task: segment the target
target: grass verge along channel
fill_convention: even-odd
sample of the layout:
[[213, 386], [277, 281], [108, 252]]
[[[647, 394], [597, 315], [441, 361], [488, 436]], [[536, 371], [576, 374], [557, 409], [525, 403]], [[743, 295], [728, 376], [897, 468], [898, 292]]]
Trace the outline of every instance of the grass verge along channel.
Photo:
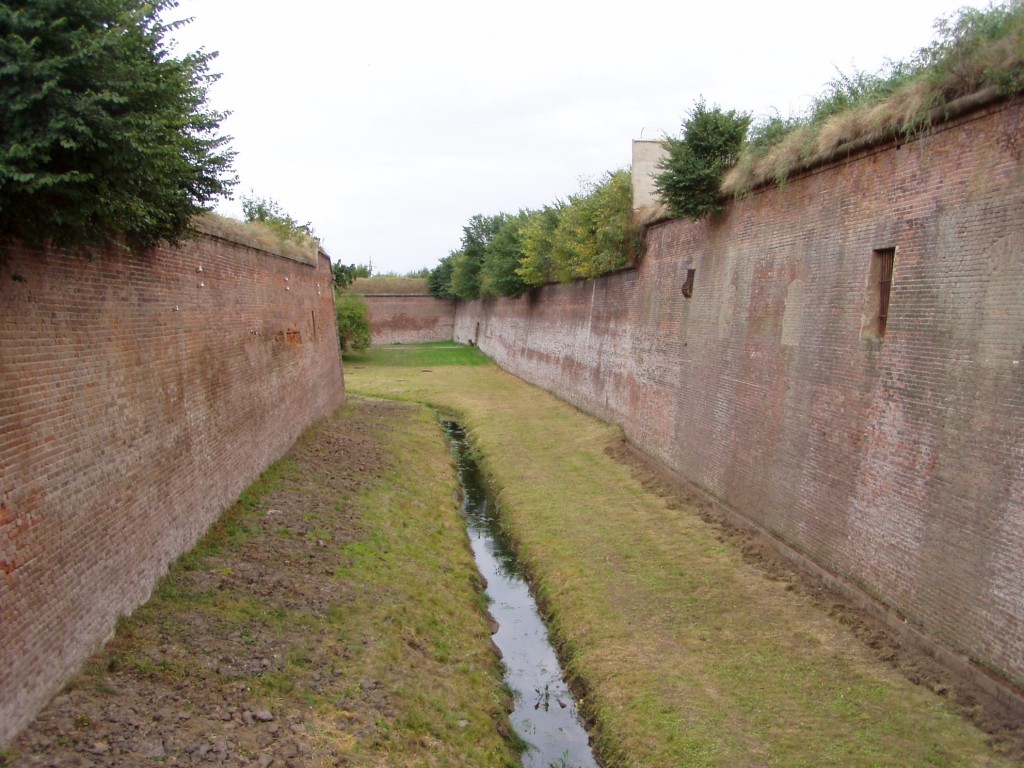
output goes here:
[[346, 407], [310, 428], [288, 455], [266, 472], [193, 550], [174, 565], [147, 604], [122, 621], [115, 636], [0, 759], [0, 765], [27, 766], [309, 766], [515, 766], [518, 757], [505, 738], [509, 700], [491, 641], [480, 584], [456, 500], [457, 483], [450, 455], [435, 416], [423, 408], [352, 398]]
[[[675, 496], [652, 489], [641, 471], [621, 460], [621, 432], [490, 365], [449, 366], [424, 353], [410, 365], [410, 350], [381, 348], [345, 360], [349, 392], [424, 403], [458, 415], [479, 454], [484, 470], [498, 489], [499, 510], [542, 606], [551, 617], [555, 640], [594, 727], [596, 750], [608, 766], [911, 768], [929, 766], [973, 768], [1020, 765], [1010, 753], [1017, 743], [979, 730], [949, 705], [955, 691], [914, 684], [861, 641], [849, 625], [824, 607], [791, 576], [750, 562], [722, 529]], [[477, 361], [479, 350], [465, 349]]]

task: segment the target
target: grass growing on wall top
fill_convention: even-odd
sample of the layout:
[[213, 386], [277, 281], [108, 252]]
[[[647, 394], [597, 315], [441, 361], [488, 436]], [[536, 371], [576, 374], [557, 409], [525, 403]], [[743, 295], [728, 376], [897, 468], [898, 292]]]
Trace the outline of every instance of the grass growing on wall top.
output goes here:
[[367, 278], [359, 277], [352, 282], [351, 290], [357, 293], [365, 295], [429, 295], [428, 279], [424, 278], [380, 276], [374, 276]]
[[293, 239], [286, 238], [262, 222], [257, 221], [245, 222], [209, 212], [193, 220], [194, 227], [200, 232], [273, 253], [286, 258], [316, 266], [319, 252], [319, 244], [313, 237]]
[[499, 490], [500, 514], [515, 543], [541, 603], [553, 618], [553, 638], [584, 697], [583, 708], [593, 722], [597, 748], [608, 766], [652, 767], [895, 768], [1010, 766], [1016, 764], [986, 745], [987, 736], [949, 710], [939, 696], [910, 682], [871, 654], [849, 630], [800, 593], [750, 563], [693, 509], [649, 492], [632, 469], [611, 457], [606, 449], [620, 443], [621, 432], [492, 366], [414, 368], [377, 359], [376, 364], [347, 369], [348, 392], [420, 401], [458, 414], [482, 459], [483, 468]]
[[753, 139], [747, 143], [737, 163], [722, 179], [721, 190], [724, 195], [740, 195], [763, 183], [780, 182], [800, 170], [833, 159], [835, 153], [854, 142], [867, 144], [916, 133], [948, 118], [957, 99], [966, 104], [972, 96], [988, 96], [988, 100], [1024, 92], [1024, 1], [1011, 0], [982, 9], [966, 8], [935, 22], [935, 39], [908, 60], [889, 62], [881, 72], [839, 73], [815, 100], [806, 116], [783, 119], [776, 117], [756, 126]]

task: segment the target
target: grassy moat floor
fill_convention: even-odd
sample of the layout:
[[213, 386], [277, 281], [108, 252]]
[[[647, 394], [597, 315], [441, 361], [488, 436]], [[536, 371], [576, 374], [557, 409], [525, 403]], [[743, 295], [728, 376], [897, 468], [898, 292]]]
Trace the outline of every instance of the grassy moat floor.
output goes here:
[[381, 348], [345, 360], [349, 404], [315, 426], [230, 509], [195, 550], [179, 559], [147, 605], [121, 623], [115, 636], [0, 759], [0, 765], [105, 766], [172, 765], [331, 766], [510, 766], [518, 763], [505, 714], [509, 699], [491, 643], [484, 601], [458, 510], [453, 462], [433, 408], [462, 421], [496, 490], [505, 524], [551, 622], [554, 639], [592, 724], [596, 750], [606, 766], [820, 767], [1021, 766], [1022, 727], [973, 702], [972, 694], [801, 577], [759, 554], [754, 544], [720, 523], [683, 491], [661, 484], [625, 451], [621, 432], [500, 371], [475, 349], [447, 345]]

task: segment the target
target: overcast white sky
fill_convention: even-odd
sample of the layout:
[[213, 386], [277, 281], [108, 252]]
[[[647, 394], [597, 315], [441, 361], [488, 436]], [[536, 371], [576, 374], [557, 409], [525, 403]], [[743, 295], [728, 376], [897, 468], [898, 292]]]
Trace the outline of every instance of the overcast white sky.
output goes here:
[[210, 93], [215, 108], [233, 112], [223, 125], [238, 152], [236, 200], [218, 204], [218, 211], [241, 218], [240, 193], [272, 198], [299, 221], [311, 221], [333, 261], [373, 264], [375, 273], [432, 267], [459, 244], [463, 225], [472, 215], [539, 207], [578, 190], [580, 180], [630, 165], [631, 139], [678, 135], [682, 121], [696, 99], [757, 115], [801, 113], [837, 70], [876, 70], [888, 58], [904, 58], [933, 39], [933, 21], [966, 3], [953, 0], [860, 0], [854, 4], [812, 0], [611, 3], [555, 0], [392, 2], [305, 0], [185, 0], [164, 19], [192, 16], [195, 20], [176, 34], [179, 55], [200, 48], [220, 52], [212, 67], [223, 76]]

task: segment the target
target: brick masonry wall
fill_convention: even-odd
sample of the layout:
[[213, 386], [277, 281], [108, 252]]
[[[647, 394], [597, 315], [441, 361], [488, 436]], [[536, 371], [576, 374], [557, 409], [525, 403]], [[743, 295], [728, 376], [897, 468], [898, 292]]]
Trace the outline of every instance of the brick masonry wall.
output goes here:
[[[649, 231], [649, 247], [638, 269], [588, 282], [545, 287], [517, 301], [499, 300], [459, 304], [454, 337], [475, 340], [502, 367], [623, 428], [631, 441], [775, 537], [879, 602], [944, 648], [967, 657], [1013, 686], [1024, 686], [1024, 297], [1024, 106], [1020, 100], [991, 107], [904, 144], [868, 151], [748, 196], [709, 222], [667, 222]], [[872, 281], [874, 251], [896, 247], [891, 305], [884, 338], [875, 332], [878, 288]], [[689, 269], [696, 270], [692, 299], [680, 294]]]
[[322, 256], [314, 267], [205, 235], [174, 249], [160, 249], [142, 257], [97, 249], [92, 256], [7, 245], [0, 251], [0, 635], [0, 744], [14, 736], [113, 629], [116, 619], [145, 601], [170, 562], [189, 547], [260, 472], [283, 454], [312, 419], [330, 414], [344, 399], [329, 260]]
[[364, 295], [370, 310], [372, 344], [420, 343], [452, 340], [455, 314], [455, 301], [435, 298], [429, 295]]

